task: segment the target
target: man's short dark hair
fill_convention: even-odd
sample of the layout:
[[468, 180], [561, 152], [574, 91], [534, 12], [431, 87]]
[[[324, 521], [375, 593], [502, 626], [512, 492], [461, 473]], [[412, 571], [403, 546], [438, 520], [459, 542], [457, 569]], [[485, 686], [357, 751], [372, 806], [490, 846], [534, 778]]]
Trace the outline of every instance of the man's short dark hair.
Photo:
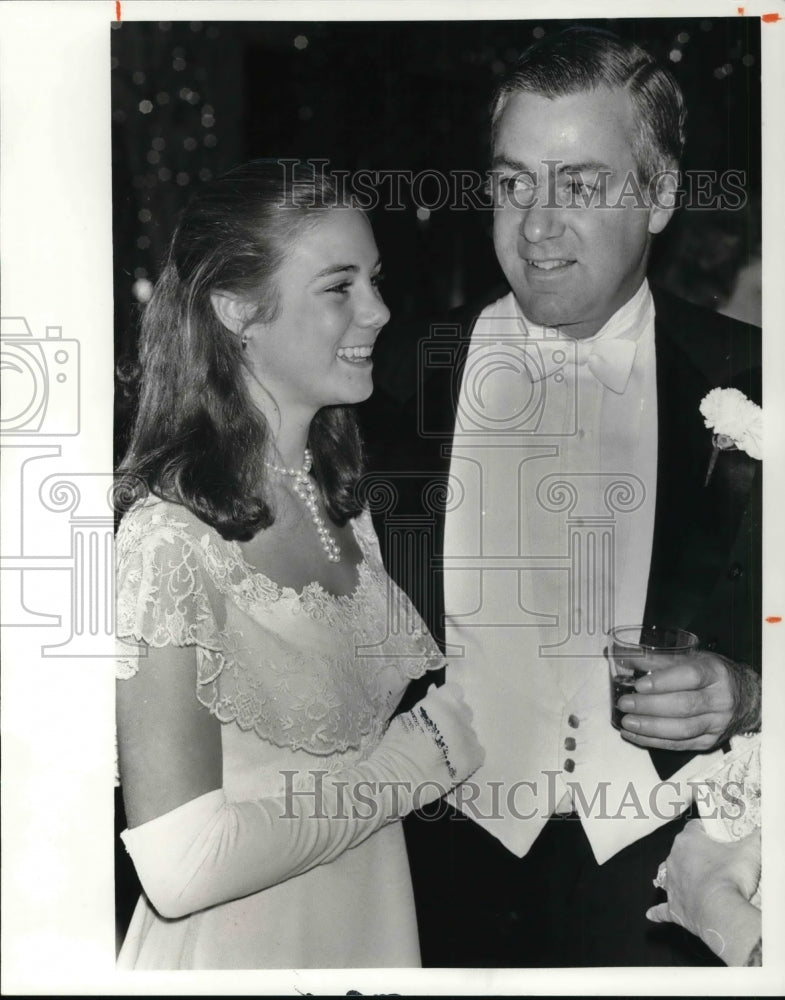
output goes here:
[[496, 142], [499, 122], [509, 98], [516, 93], [531, 93], [551, 99], [594, 89], [603, 85], [626, 90], [632, 102], [637, 126], [633, 139], [633, 151], [640, 182], [646, 186], [657, 173], [678, 168], [684, 144], [686, 111], [681, 89], [671, 73], [635, 43], [600, 29], [576, 27], [546, 37], [526, 49], [496, 91], [491, 107], [492, 143]]

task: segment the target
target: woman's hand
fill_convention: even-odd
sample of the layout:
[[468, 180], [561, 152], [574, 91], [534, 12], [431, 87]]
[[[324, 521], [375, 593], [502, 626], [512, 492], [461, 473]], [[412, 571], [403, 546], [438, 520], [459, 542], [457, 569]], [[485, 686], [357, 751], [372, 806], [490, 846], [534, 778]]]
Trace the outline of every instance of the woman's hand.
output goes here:
[[216, 904], [257, 892], [333, 860], [384, 826], [436, 800], [475, 769], [483, 757], [470, 723], [471, 713], [455, 683], [432, 689], [413, 711], [395, 717], [376, 748], [365, 758], [327, 774], [319, 769], [300, 772], [307, 787], [288, 787], [285, 792], [236, 801], [227, 797], [221, 785], [221, 723], [194, 698], [195, 652], [168, 648], [149, 650], [149, 661], [134, 679], [118, 681], [118, 725], [121, 759], [130, 828], [122, 835], [149, 900], [163, 916], [175, 919]]
[[760, 911], [748, 902], [759, 882], [761, 867], [760, 830], [741, 840], [727, 843], [714, 841], [707, 833], [699, 819], [688, 823], [675, 839], [666, 862], [667, 870], [665, 888], [669, 901], [650, 908], [645, 916], [653, 922], [676, 922], [698, 936], [729, 965], [742, 964], [760, 935]]
[[418, 723], [431, 737], [443, 755], [453, 784], [457, 784], [469, 777], [484, 761], [485, 754], [471, 725], [472, 711], [463, 698], [463, 690], [456, 682], [449, 681], [440, 687], [430, 686], [426, 695], [413, 709], [412, 713]]

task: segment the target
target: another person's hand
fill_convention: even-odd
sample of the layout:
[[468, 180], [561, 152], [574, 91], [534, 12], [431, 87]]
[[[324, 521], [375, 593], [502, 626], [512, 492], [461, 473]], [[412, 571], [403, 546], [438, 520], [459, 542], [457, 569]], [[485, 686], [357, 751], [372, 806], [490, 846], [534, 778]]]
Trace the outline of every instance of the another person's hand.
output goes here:
[[729, 965], [743, 965], [761, 934], [760, 910], [748, 902], [759, 882], [761, 866], [760, 831], [756, 831], [743, 839], [731, 842], [718, 842], [709, 837], [700, 821], [696, 820], [688, 823], [674, 841], [667, 860], [664, 888], [668, 896], [668, 901], [648, 909], [646, 917], [653, 922], [675, 922], [701, 938], [708, 947]]
[[666, 657], [662, 667], [657, 667], [636, 682], [634, 694], [626, 694], [618, 700], [617, 706], [624, 714], [621, 721], [623, 738], [640, 746], [681, 751], [705, 751], [717, 746], [736, 733], [755, 729], [759, 723], [760, 687], [758, 678], [750, 668], [709, 651], [699, 650], [693, 654]]

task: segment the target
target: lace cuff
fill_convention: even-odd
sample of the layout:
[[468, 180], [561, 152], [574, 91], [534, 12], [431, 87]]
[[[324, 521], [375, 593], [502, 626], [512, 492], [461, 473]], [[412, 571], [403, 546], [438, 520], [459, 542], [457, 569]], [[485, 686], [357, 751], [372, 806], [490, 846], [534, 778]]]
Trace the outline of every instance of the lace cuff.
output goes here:
[[[760, 734], [732, 737], [730, 752], [724, 755], [717, 763], [702, 774], [691, 779], [696, 791], [696, 803], [706, 832], [715, 840], [725, 842], [740, 840], [750, 835], [761, 826], [761, 787]], [[761, 887], [760, 882], [749, 901], [756, 906], [761, 907]]]

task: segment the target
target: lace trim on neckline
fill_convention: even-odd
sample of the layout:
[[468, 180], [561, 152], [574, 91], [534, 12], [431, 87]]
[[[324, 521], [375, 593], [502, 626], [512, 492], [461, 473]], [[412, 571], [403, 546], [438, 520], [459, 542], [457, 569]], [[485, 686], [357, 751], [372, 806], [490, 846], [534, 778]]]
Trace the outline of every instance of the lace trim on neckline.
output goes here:
[[[193, 528], [189, 522], [203, 530], [199, 543], [206, 562], [209, 575], [226, 592], [230, 592], [247, 611], [257, 602], [266, 607], [280, 603], [298, 606], [306, 615], [321, 620], [327, 617], [335, 623], [348, 616], [362, 602], [373, 574], [369, 559], [375, 540], [372, 524], [365, 523], [366, 517], [370, 523], [370, 515], [364, 512], [349, 522], [361, 551], [361, 559], [356, 565], [357, 581], [351, 593], [344, 595], [334, 594], [316, 580], [308, 582], [299, 589], [279, 583], [251, 565], [245, 557], [238, 542], [224, 540], [217, 532], [201, 522], [185, 508], [176, 506], [177, 514], [168, 508], [173, 505], [154, 496], [139, 502], [128, 514], [145, 509], [154, 511], [150, 519], [152, 524], [165, 526], [176, 531], [183, 540], [194, 543]], [[153, 509], [162, 503], [165, 508], [157, 512]]]
[[[240, 550], [183, 509], [155, 503], [124, 517], [118, 533], [118, 636], [130, 643], [141, 641], [153, 646], [193, 645], [197, 647], [196, 697], [222, 722], [234, 722], [243, 731], [253, 730], [260, 738], [275, 745], [322, 755], [376, 744], [408, 681], [444, 665], [444, 658], [409, 600], [385, 574], [370, 515], [365, 512], [351, 524], [361, 550], [357, 584], [350, 595], [334, 595], [315, 580], [301, 589], [283, 587], [250, 566]], [[281, 639], [266, 628], [266, 620], [278, 607], [286, 617], [302, 615], [333, 631], [316, 650]], [[117, 676], [129, 678], [140, 668], [140, 659], [120, 641]], [[226, 602], [230, 602], [251, 619], [243, 629], [226, 628]], [[391, 612], [390, 600], [396, 602], [400, 629], [380, 641]]]
[[352, 523], [353, 531], [361, 549], [362, 557], [354, 567], [357, 577], [356, 582], [350, 593], [344, 595], [332, 593], [316, 579], [305, 584], [299, 589], [279, 583], [268, 576], [264, 572], [253, 567], [246, 559], [237, 541], [229, 542], [228, 546], [245, 570], [249, 581], [259, 581], [259, 591], [269, 598], [270, 591], [277, 591], [279, 600], [296, 600], [310, 604], [313, 598], [332, 601], [340, 606], [355, 603], [362, 595], [368, 581], [368, 559], [364, 545], [359, 536], [353, 521]]

